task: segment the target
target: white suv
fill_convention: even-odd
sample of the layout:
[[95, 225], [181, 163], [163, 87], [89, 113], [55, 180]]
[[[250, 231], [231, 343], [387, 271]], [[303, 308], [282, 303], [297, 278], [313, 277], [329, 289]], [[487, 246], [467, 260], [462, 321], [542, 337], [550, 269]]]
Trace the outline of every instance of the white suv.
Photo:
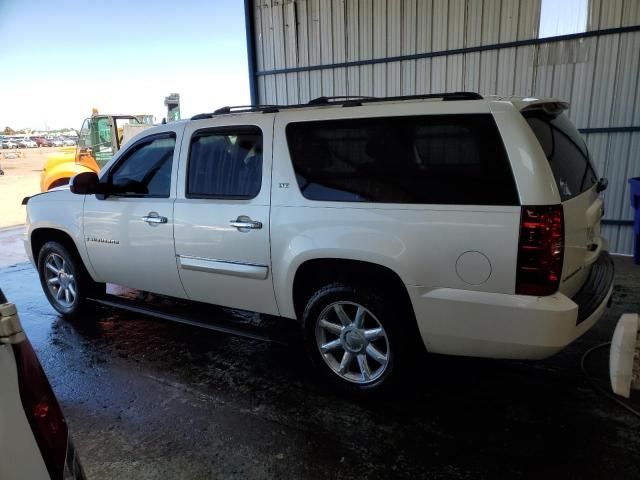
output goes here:
[[584, 141], [563, 113], [568, 104], [553, 99], [487, 98], [465, 92], [400, 98], [317, 99], [311, 105], [286, 107], [225, 108], [184, 121], [158, 126], [140, 133], [104, 167], [99, 176], [89, 172], [75, 176], [69, 189], [59, 189], [29, 198], [26, 250], [39, 271], [44, 291], [55, 309], [64, 315], [76, 315], [88, 297], [102, 297], [105, 282], [162, 295], [296, 319], [304, 330], [309, 350], [321, 372], [339, 385], [360, 391], [381, 388], [410, 364], [405, 359], [419, 337], [428, 352], [500, 358], [540, 359], [554, 354], [589, 329], [600, 317], [612, 293], [613, 263], [599, 230], [604, 205], [598, 194], [607, 184], [595, 176]]

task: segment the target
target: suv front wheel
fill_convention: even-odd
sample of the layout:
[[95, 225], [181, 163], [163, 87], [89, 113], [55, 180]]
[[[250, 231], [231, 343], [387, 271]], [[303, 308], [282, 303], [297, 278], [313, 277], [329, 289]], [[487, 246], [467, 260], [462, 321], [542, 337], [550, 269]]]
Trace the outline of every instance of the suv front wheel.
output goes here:
[[87, 298], [90, 293], [98, 294], [100, 286], [104, 289], [104, 284], [98, 284], [92, 280], [78, 256], [73, 254], [63, 245], [55, 241], [48, 241], [41, 249], [38, 256], [38, 270], [41, 284], [44, 292], [53, 308], [66, 317], [76, 317], [87, 305]]
[[332, 284], [324, 287], [315, 293], [308, 301], [303, 316], [308, 350], [314, 363], [326, 379], [340, 388], [352, 392], [370, 392], [379, 390], [388, 386], [396, 375], [395, 370], [403, 354], [399, 310], [393, 308], [393, 302], [386, 302], [371, 289], [364, 287], [355, 287], [343, 284]]

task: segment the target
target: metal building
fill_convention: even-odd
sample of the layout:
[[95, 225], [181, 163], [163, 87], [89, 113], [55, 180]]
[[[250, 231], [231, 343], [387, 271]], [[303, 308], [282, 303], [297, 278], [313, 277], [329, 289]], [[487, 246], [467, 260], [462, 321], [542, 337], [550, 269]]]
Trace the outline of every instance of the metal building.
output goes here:
[[[599, 173], [609, 179], [609, 188], [605, 193], [606, 213], [604, 229], [612, 251], [627, 254], [632, 252], [632, 211], [630, 207], [628, 177], [640, 176], [640, 66], [640, 0], [245, 0], [252, 103], [275, 104], [303, 103], [320, 96], [357, 95], [389, 96], [466, 90], [488, 95], [552, 96], [571, 101], [569, 115], [585, 136]], [[562, 16], [544, 8], [554, 8], [563, 3], [568, 10]], [[554, 22], [565, 18], [559, 28], [554, 32]], [[569, 25], [570, 34], [561, 31]]]

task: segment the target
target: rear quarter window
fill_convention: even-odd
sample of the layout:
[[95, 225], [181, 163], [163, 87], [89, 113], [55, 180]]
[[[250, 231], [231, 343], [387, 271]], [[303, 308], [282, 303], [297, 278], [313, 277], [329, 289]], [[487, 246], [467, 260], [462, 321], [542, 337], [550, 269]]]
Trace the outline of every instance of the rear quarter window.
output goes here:
[[597, 181], [597, 176], [591, 164], [587, 147], [582, 137], [565, 114], [550, 115], [542, 111], [532, 111], [522, 113], [538, 140], [544, 152], [553, 173], [562, 201], [570, 199], [590, 189]]
[[309, 200], [328, 201], [425, 204], [498, 205], [519, 205], [518, 197], [509, 162], [499, 132], [491, 115], [479, 114], [475, 115], [443, 115], [336, 120], [292, 123], [287, 126], [286, 133], [291, 157], [301, 193]]

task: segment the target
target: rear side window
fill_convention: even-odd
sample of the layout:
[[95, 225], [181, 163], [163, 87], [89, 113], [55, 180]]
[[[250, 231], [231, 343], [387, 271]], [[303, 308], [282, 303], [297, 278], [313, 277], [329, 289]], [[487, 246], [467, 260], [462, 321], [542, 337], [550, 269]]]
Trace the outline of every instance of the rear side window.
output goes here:
[[584, 140], [565, 114], [552, 115], [539, 111], [523, 112], [523, 114], [538, 140], [548, 160], [556, 182], [562, 200], [564, 201], [574, 197], [587, 190], [597, 182], [597, 176], [590, 162], [588, 151]]
[[188, 168], [187, 193], [187, 198], [224, 198], [249, 199], [257, 196], [261, 188], [262, 172], [262, 137], [261, 130], [256, 127], [234, 127], [229, 129], [203, 130], [195, 132], [191, 140]]
[[299, 187], [305, 197], [312, 200], [332, 201], [430, 204], [503, 205], [519, 205], [518, 197], [510, 166], [497, 128], [491, 115], [451, 115], [357, 119], [306, 122], [288, 124], [286, 131], [289, 148]]

